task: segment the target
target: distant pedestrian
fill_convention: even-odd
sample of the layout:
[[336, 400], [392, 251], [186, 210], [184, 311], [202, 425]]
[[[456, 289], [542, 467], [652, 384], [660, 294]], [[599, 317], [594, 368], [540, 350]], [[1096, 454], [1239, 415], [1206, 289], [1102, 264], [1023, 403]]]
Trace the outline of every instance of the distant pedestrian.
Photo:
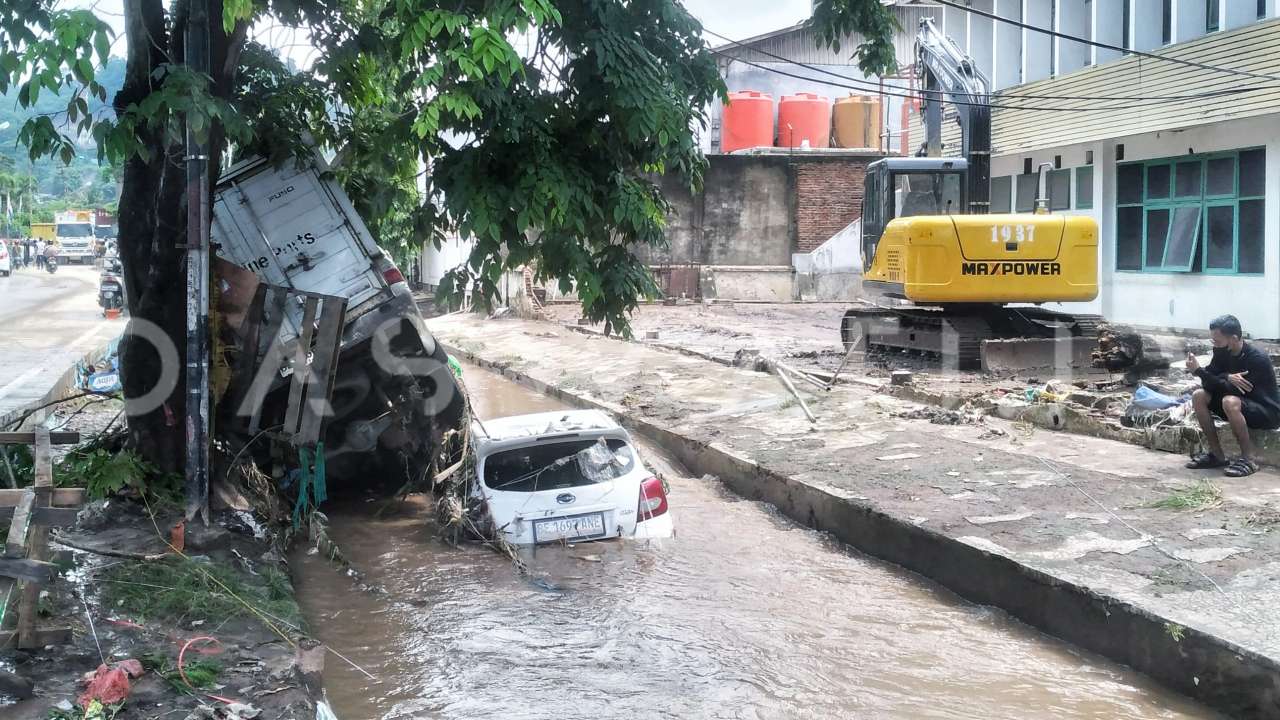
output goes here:
[[37, 239], [35, 246], [35, 259], [37, 268], [43, 268], [45, 264], [45, 253], [46, 245], [43, 239]]
[[[1208, 469], [1226, 466], [1225, 474], [1230, 477], [1245, 477], [1258, 471], [1259, 467], [1253, 458], [1255, 452], [1249, 429], [1274, 429], [1280, 427], [1280, 394], [1273, 365], [1267, 353], [1245, 342], [1239, 320], [1232, 315], [1224, 315], [1209, 323], [1213, 348], [1212, 360], [1207, 367], [1201, 367], [1194, 354], [1187, 354], [1186, 368], [1200, 378], [1203, 387], [1193, 393], [1193, 406], [1210, 451], [1195, 455], [1186, 467], [1194, 469]], [[1243, 454], [1228, 463], [1214, 423], [1214, 415], [1227, 420]]]

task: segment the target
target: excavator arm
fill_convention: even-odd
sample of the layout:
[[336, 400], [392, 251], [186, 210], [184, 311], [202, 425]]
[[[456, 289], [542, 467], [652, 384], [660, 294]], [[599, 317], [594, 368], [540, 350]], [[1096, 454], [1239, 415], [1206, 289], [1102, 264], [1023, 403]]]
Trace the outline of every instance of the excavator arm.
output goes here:
[[966, 189], [969, 214], [987, 214], [990, 210], [990, 173], [991, 131], [988, 81], [969, 56], [962, 52], [956, 44], [938, 30], [930, 18], [921, 19], [916, 44], [917, 61], [923, 81], [922, 99], [926, 132], [926, 154], [931, 157], [941, 157], [943, 101], [950, 101], [957, 107], [962, 134], [962, 151], [967, 163]]

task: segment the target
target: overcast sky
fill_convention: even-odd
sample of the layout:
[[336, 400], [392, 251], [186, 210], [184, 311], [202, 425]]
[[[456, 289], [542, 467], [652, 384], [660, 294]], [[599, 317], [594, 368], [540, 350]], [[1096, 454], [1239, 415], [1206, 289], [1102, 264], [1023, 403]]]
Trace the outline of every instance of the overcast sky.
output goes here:
[[[709, 30], [734, 39], [743, 39], [790, 26], [808, 17], [810, 10], [810, 0], [684, 0], [685, 7]], [[100, 17], [110, 23], [119, 35], [123, 36], [122, 0], [64, 0], [64, 7], [92, 7]], [[123, 56], [123, 38], [116, 42], [115, 53]], [[707, 41], [713, 46], [723, 44], [716, 37], [707, 36]], [[273, 38], [261, 38], [269, 43]], [[294, 55], [304, 55], [295, 51]], [[290, 41], [282, 40], [282, 44]]]

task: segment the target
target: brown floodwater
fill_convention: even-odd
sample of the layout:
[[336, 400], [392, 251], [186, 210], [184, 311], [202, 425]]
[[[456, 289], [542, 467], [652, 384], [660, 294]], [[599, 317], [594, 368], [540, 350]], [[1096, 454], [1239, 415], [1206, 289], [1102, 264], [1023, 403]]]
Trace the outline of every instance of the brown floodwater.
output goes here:
[[[526, 554], [530, 574], [519, 575], [510, 561], [480, 546], [452, 547], [439, 540], [424, 498], [413, 499], [387, 517], [374, 519], [375, 501], [328, 508], [332, 535], [352, 563], [386, 593], [366, 593], [321, 558], [301, 550], [292, 558], [295, 582], [312, 632], [374, 678], [330, 654], [324, 676], [332, 704], [342, 720], [418, 718], [591, 719], [630, 718], [1206, 718], [1214, 714], [1126, 668], [1072, 648], [985, 607], [970, 604], [919, 577], [854, 552], [831, 538], [793, 523], [766, 505], [741, 499], [713, 480], [690, 478], [660, 450], [638, 438], [643, 459], [669, 479], [677, 537], [648, 543], [614, 541], [545, 548]], [[564, 408], [560, 403], [468, 365], [464, 375], [481, 418]]]

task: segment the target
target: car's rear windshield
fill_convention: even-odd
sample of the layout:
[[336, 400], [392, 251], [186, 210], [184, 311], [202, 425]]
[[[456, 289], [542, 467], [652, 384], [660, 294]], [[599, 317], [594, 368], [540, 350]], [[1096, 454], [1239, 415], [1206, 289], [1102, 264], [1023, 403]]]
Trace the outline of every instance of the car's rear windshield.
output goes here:
[[634, 467], [635, 457], [627, 443], [619, 439], [598, 439], [549, 442], [495, 453], [487, 457], [484, 463], [484, 483], [489, 489], [514, 492], [528, 492], [585, 486], [613, 480], [623, 476]]

